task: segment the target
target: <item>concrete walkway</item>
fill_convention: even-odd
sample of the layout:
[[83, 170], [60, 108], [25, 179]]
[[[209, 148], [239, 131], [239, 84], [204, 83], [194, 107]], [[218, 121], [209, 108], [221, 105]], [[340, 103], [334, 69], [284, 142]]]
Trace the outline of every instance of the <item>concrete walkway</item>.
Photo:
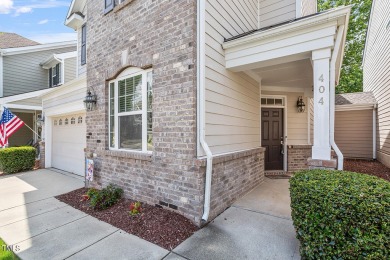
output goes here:
[[177, 254], [174, 259], [191, 259], [195, 260], [208, 259], [219, 259], [223, 260], [232, 259], [300, 259], [299, 252], [299, 242], [296, 238], [295, 231], [292, 224], [290, 207], [289, 184], [287, 179], [266, 179], [264, 183], [239, 200], [230, 208], [224, 212], [207, 226], [196, 233], [172, 251]]
[[25, 173], [0, 177], [0, 236], [8, 245], [12, 245], [19, 250], [15, 253], [23, 259], [157, 259], [161, 259], [170, 254], [167, 250], [137, 237], [122, 231], [117, 228], [90, 216], [63, 203], [53, 197], [82, 187], [83, 187], [83, 179], [77, 176], [50, 170], [39, 170]]
[[274, 180], [268, 179], [261, 185], [248, 194], [219, 216], [207, 226], [194, 234], [171, 252], [110, 225], [71, 207], [53, 197], [58, 195], [83, 187], [83, 179], [74, 175], [52, 170], [39, 170], [25, 173], [0, 177], [0, 237], [9, 245], [18, 246], [17, 254], [23, 259], [161, 259], [169, 260], [194, 259], [299, 259], [299, 244], [296, 238], [290, 215], [288, 180], [282, 179]]

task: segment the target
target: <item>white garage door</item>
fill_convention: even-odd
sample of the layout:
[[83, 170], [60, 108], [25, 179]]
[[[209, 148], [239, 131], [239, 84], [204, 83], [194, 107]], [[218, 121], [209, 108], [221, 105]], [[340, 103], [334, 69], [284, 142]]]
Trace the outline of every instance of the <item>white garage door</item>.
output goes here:
[[84, 149], [86, 146], [86, 133], [85, 114], [74, 114], [76, 115], [71, 115], [59, 117], [53, 119], [52, 138], [52, 167], [77, 174], [78, 175], [84, 176]]

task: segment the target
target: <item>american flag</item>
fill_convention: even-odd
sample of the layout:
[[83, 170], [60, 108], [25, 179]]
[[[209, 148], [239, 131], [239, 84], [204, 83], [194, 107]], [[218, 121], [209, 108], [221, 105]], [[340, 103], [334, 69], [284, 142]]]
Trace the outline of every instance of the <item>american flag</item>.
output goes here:
[[3, 147], [7, 145], [8, 143], [8, 138], [19, 129], [24, 125], [24, 122], [19, 118], [10, 112], [10, 110], [4, 107], [4, 110], [1, 117], [0, 124], [0, 146]]

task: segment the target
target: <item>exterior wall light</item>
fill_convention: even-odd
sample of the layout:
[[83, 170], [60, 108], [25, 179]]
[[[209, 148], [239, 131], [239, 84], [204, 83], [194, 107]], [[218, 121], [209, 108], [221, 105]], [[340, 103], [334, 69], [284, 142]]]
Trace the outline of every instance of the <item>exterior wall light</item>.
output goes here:
[[40, 115], [37, 115], [37, 119], [36, 123], [38, 127], [42, 127], [44, 124], [44, 116], [42, 114], [38, 114]]
[[305, 104], [303, 100], [302, 96], [299, 96], [298, 98], [297, 105], [297, 109], [299, 113], [301, 113], [305, 112]]
[[89, 90], [88, 90], [86, 98], [85, 96], [84, 104], [87, 111], [92, 111], [96, 106], [97, 100], [97, 96], [94, 94]]

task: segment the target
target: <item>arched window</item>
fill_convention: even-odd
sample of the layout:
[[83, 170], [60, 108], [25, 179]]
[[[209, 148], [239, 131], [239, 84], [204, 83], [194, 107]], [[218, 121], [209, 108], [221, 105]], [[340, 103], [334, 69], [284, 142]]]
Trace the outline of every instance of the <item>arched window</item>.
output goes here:
[[68, 125], [69, 121], [67, 117], [64, 122], [65, 122], [65, 125]]
[[116, 79], [109, 82], [109, 144], [110, 148], [114, 149], [135, 150], [144, 152], [153, 151], [152, 118], [152, 102], [153, 98], [152, 77], [153, 75], [152, 70], [144, 70], [132, 67], [127, 69], [118, 75]]
[[75, 124], [75, 118], [73, 116], [71, 119], [71, 123], [72, 125]]
[[79, 124], [83, 123], [83, 119], [80, 115], [78, 118], [78, 124]]
[[62, 119], [59, 120], [59, 125], [62, 125]]
[[57, 120], [54, 120], [54, 125], [57, 126], [58, 122]]

